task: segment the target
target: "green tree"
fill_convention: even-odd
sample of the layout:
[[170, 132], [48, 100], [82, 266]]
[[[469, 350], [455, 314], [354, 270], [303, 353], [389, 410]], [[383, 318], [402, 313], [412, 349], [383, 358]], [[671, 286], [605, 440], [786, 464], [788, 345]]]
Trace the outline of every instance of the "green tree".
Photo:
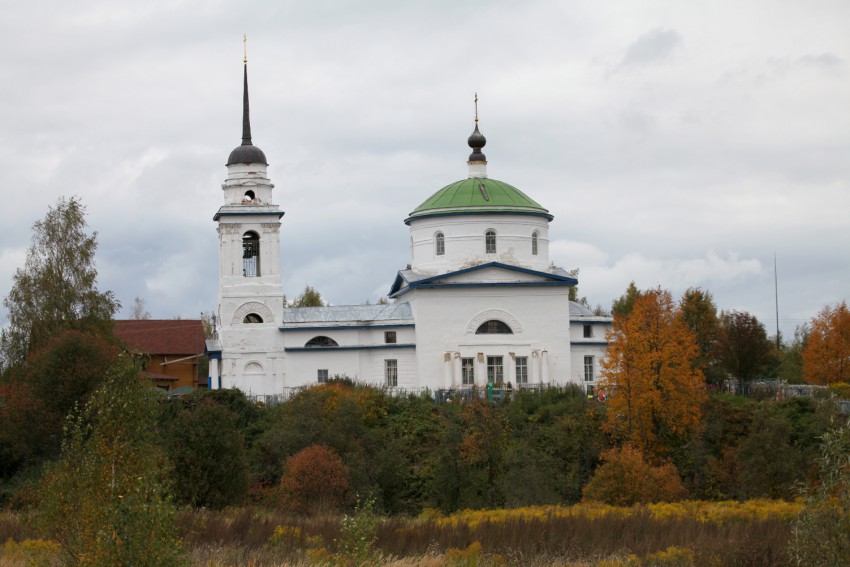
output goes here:
[[718, 383], [722, 381], [721, 374], [715, 363], [716, 343], [719, 325], [716, 306], [710, 293], [697, 288], [689, 288], [682, 296], [679, 306], [682, 319], [694, 335], [699, 349], [699, 354], [695, 361], [696, 367], [702, 371], [708, 383]]
[[[579, 297], [579, 290], [578, 285], [569, 288], [568, 295], [568, 300], [573, 301], [580, 303], [584, 305], [588, 304], [586, 297]], [[567, 272], [569, 276], [578, 279], [580, 271], [580, 268], [573, 268]]]
[[216, 403], [209, 397], [203, 397], [196, 404], [180, 412], [169, 428], [168, 456], [174, 468], [174, 491], [178, 502], [197, 507], [219, 509], [240, 503], [245, 496], [248, 485], [248, 464], [243, 437], [238, 426], [238, 416], [224, 406]]
[[804, 324], [796, 327], [793, 338], [789, 344], [783, 344], [779, 354], [779, 359], [778, 378], [790, 384], [800, 384], [804, 382], [803, 352], [807, 343], [810, 330], [808, 325]]
[[154, 397], [159, 394], [142, 381], [137, 368], [121, 362], [112, 369], [108, 378], [81, 410], [69, 418], [61, 459], [45, 474], [39, 492], [42, 496], [37, 509], [37, 524], [48, 538], [61, 543], [65, 563], [79, 565], [118, 565], [157, 566], [185, 564], [183, 553], [176, 536], [173, 515], [166, 488], [167, 463], [157, 443], [157, 433], [151, 424], [156, 422], [159, 405]]
[[824, 435], [818, 465], [820, 472], [820, 479], [805, 490], [805, 507], [792, 526], [792, 535], [789, 547], [789, 554], [793, 564], [802, 566], [815, 565], [847, 565], [850, 557], [850, 421], [835, 430]]
[[766, 377], [769, 370], [776, 362], [776, 353], [774, 344], [768, 337], [764, 326], [755, 316], [745, 312], [732, 311], [721, 313], [718, 337], [718, 359], [721, 366], [731, 375], [739, 381], [742, 393], [746, 383], [756, 379]]
[[292, 303], [291, 307], [321, 307], [326, 305], [319, 292], [315, 289], [308, 285], [307, 285], [302, 293]]
[[97, 233], [86, 234], [85, 208], [77, 197], [59, 199], [54, 207], [50, 207], [44, 219], [34, 222], [32, 242], [28, 252], [24, 268], [16, 270], [11, 289], [4, 302], [9, 314], [9, 326], [0, 333], [0, 367], [24, 363], [28, 353], [45, 346], [50, 338], [68, 329], [107, 332], [111, 330], [113, 317], [120, 305], [111, 292], [99, 292], [96, 287], [97, 272], [94, 266], [95, 253], [97, 246]]
[[641, 296], [641, 292], [632, 280], [627, 288], [626, 292], [621, 296], [613, 301], [612, 304], [611, 312], [614, 317], [624, 317], [630, 314], [637, 299]]

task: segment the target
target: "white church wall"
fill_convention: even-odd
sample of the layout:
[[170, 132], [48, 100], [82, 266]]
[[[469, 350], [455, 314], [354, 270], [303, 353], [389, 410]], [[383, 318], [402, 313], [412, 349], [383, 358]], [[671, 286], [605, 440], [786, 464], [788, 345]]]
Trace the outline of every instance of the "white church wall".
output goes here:
[[[528, 287], [520, 288], [498, 287], [475, 287], [469, 288], [414, 289], [405, 297], [410, 297], [416, 323], [418, 373], [420, 385], [436, 389], [460, 384], [460, 371], [454, 359], [460, 357], [474, 357], [476, 362], [476, 383], [486, 384], [486, 356], [501, 356], [503, 361], [504, 382], [508, 382], [515, 372], [514, 360], [518, 356], [527, 356], [529, 365], [529, 383], [564, 383], [570, 380], [569, 304], [567, 287]], [[491, 317], [506, 322], [515, 332], [510, 335], [475, 335], [478, 325]]]
[[[419, 273], [434, 275], [457, 270], [483, 263], [495, 261], [520, 266], [539, 271], [546, 271], [549, 267], [549, 248], [548, 221], [542, 217], [530, 215], [459, 215], [433, 217], [411, 221], [412, 257], [412, 269]], [[495, 254], [487, 254], [485, 250], [485, 232], [490, 229], [495, 230], [497, 240]], [[443, 232], [446, 252], [442, 255], [436, 255], [435, 238], [436, 232]], [[532, 254], [532, 234], [534, 230], [538, 232], [538, 255]]]

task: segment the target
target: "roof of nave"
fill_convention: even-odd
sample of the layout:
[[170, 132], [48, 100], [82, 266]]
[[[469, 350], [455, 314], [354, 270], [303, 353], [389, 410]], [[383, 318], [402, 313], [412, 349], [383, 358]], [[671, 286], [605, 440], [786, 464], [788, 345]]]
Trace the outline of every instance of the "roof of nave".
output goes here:
[[409, 302], [388, 304], [311, 307], [288, 308], [284, 310], [283, 319], [284, 323], [345, 322], [366, 322], [413, 321], [412, 311]]

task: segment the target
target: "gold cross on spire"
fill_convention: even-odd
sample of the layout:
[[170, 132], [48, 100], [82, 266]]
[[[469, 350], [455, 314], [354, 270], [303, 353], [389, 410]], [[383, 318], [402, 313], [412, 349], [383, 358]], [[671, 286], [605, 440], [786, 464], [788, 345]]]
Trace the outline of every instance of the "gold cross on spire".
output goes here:
[[244, 32], [243, 35], [243, 63], [247, 64], [247, 36]]
[[475, 113], [475, 123], [477, 126], [478, 122], [478, 110], [477, 106], [478, 100], [477, 92], [476, 92], [474, 97]]

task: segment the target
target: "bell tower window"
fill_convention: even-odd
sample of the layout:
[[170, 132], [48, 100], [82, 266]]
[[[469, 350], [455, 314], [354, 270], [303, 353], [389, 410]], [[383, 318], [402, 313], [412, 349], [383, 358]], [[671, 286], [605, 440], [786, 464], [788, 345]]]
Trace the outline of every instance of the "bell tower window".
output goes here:
[[246, 277], [256, 277], [260, 276], [260, 243], [258, 233], [251, 231], [243, 234], [243, 275]]
[[487, 230], [485, 234], [485, 252], [488, 254], [494, 254], [497, 252], [496, 245], [496, 232], [493, 230]]

